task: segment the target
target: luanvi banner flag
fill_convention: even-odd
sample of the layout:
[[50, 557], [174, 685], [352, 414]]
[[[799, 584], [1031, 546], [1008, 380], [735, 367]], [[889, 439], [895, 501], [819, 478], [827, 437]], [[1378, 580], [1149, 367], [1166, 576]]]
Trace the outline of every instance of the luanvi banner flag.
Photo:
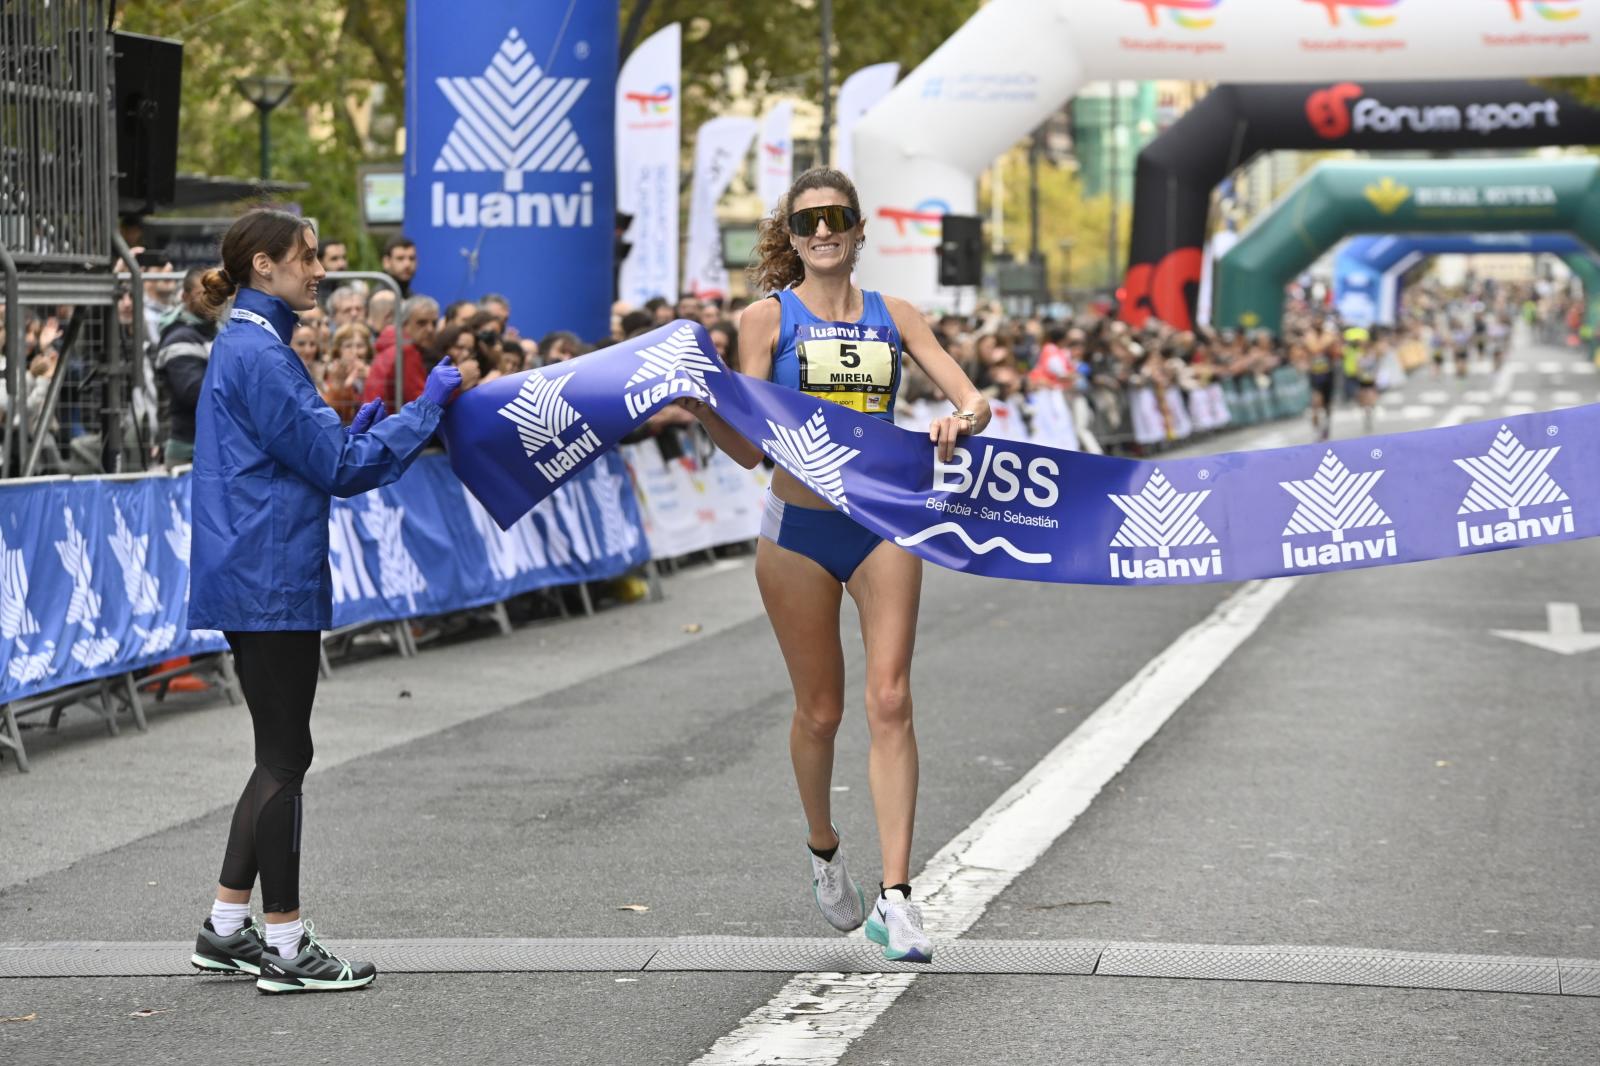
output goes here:
[[1145, 461], [1079, 453], [983, 436], [963, 437], [950, 463], [939, 463], [929, 438], [833, 403], [734, 372], [719, 359], [701, 326], [681, 321], [575, 360], [492, 381], [462, 395], [448, 410], [442, 427], [455, 471], [496, 521], [507, 527], [624, 437], [655, 411], [682, 396], [702, 399], [770, 459], [862, 526], [943, 567], [987, 576], [1069, 583], [1158, 584], [1243, 580], [1410, 562], [1600, 535], [1600, 404], [1458, 426], [1271, 450]]

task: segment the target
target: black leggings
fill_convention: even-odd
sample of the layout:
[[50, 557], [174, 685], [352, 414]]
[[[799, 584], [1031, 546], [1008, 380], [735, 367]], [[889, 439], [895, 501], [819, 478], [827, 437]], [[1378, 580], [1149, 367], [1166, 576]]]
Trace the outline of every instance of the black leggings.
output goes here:
[[256, 765], [236, 805], [219, 883], [225, 888], [250, 892], [259, 872], [264, 912], [278, 913], [298, 910], [303, 777], [314, 758], [309, 723], [319, 672], [321, 633], [314, 631], [226, 632], [234, 656], [237, 674], [253, 721]]

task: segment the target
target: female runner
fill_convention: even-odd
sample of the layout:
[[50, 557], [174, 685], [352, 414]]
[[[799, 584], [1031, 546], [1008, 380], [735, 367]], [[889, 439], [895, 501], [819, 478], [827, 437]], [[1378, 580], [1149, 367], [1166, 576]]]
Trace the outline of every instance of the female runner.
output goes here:
[[[203, 275], [203, 316], [214, 321], [229, 298], [234, 300], [229, 322], [213, 345], [197, 408], [192, 480], [191, 599], [188, 606], [188, 627], [222, 630], [232, 650], [254, 730], [255, 766], [236, 805], [211, 915], [203, 923], [191, 961], [204, 971], [256, 973], [261, 992], [341, 991], [365, 986], [375, 977], [375, 966], [336, 957], [318, 942], [310, 923], [300, 921], [299, 874], [302, 831], [302, 780], [313, 758], [310, 718], [318, 678], [321, 631], [331, 627], [328, 526], [331, 496], [349, 497], [398, 479], [429, 440], [461, 378], [447, 358], [433, 369], [419, 398], [388, 419], [381, 399], [360, 408], [348, 430], [318, 394], [306, 366], [289, 346], [298, 314], [313, 307], [323, 275], [313, 229], [303, 218], [262, 208], [245, 214], [230, 227], [221, 244], [223, 266]], [[259, 875], [266, 922], [263, 936], [249, 916], [251, 891]]]
[[[851, 521], [781, 468], [775, 470], [757, 551], [756, 578], [796, 694], [789, 748], [805, 818], [813, 895], [826, 921], [845, 932], [863, 925], [888, 959], [929, 962], [933, 949], [911, 896], [909, 867], [918, 779], [918, 754], [912, 719], [910, 672], [921, 587], [922, 560]], [[991, 417], [988, 403], [934, 336], [921, 314], [906, 301], [857, 288], [850, 279], [866, 230], [855, 187], [840, 171], [817, 167], [799, 176], [770, 218], [763, 220], [752, 281], [773, 295], [745, 310], [738, 333], [738, 370], [891, 422], [905, 352], [956, 405], [956, 413], [934, 420], [928, 435], [941, 461], [951, 460], [958, 436], [982, 431]], [[866, 657], [865, 705], [870, 735], [869, 773], [882, 855], [881, 889], [870, 912], [848, 869], [830, 810], [834, 742], [844, 711], [844, 666], [839, 619], [843, 592], [849, 592], [859, 612]], [[749, 468], [761, 453], [700, 401], [685, 401], [724, 450]]]

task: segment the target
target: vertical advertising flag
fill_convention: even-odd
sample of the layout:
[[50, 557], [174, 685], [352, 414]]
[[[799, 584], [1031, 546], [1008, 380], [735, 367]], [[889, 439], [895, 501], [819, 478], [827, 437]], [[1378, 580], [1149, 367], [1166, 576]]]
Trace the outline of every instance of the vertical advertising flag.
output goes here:
[[740, 117], [720, 117], [704, 123], [696, 134], [695, 164], [690, 207], [689, 236], [685, 264], [686, 290], [703, 297], [720, 297], [726, 295], [729, 279], [724, 265], [720, 228], [716, 214], [717, 203], [744, 162], [758, 128], [757, 120]]
[[794, 152], [791, 131], [793, 112], [793, 102], [783, 101], [773, 106], [764, 118], [757, 151], [758, 192], [765, 212], [771, 212], [793, 181]]
[[837, 103], [837, 146], [835, 154], [836, 168], [848, 175], [852, 174], [853, 157], [852, 135], [856, 122], [892, 89], [899, 75], [899, 63], [887, 62], [861, 68], [848, 77], [840, 87]]
[[498, 291], [510, 300], [513, 325], [527, 336], [561, 328], [592, 338], [609, 332], [614, 228], [614, 121], [617, 39], [617, 6], [564, 0], [415, 0], [408, 6], [406, 203], [405, 231], [417, 244], [418, 268], [412, 287], [445, 303]]
[[621, 67], [616, 96], [617, 210], [634, 217], [627, 237], [633, 248], [621, 265], [618, 298], [638, 307], [658, 294], [670, 300], [678, 296], [679, 208], [679, 158], [681, 138], [681, 28], [676, 22], [656, 32], [633, 51]]

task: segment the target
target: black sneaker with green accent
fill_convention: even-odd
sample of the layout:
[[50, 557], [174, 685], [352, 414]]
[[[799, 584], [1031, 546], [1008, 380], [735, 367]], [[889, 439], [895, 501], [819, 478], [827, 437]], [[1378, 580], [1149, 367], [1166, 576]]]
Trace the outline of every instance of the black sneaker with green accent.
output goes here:
[[259, 964], [266, 947], [259, 925], [253, 919], [230, 936], [220, 936], [207, 917], [197, 938], [195, 950], [191, 957], [191, 964], [206, 972], [260, 974]]
[[371, 983], [376, 975], [376, 968], [372, 963], [353, 962], [334, 955], [316, 939], [311, 922], [307, 921], [297, 956], [292, 959], [282, 957], [270, 948], [263, 953], [257, 987], [261, 992], [271, 994], [320, 991], [338, 991], [362, 988]]

